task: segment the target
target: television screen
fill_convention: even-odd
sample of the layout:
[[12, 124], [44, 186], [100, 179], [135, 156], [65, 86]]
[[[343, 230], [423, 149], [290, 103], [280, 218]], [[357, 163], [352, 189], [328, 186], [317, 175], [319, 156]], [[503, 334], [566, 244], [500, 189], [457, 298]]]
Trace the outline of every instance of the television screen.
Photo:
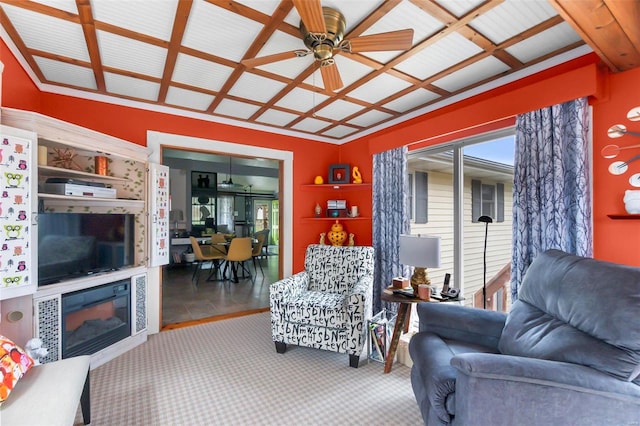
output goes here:
[[89, 274], [117, 269], [133, 265], [135, 260], [134, 235], [134, 214], [56, 213], [39, 213], [38, 218], [38, 285], [44, 285], [56, 283], [62, 280]]

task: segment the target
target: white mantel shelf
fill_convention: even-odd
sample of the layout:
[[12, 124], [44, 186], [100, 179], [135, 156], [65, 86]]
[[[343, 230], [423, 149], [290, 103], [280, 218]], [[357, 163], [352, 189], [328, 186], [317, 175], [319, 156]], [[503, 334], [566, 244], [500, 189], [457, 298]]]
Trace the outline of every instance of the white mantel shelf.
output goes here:
[[101, 285], [121, 280], [128, 279], [135, 275], [145, 273], [147, 268], [144, 266], [124, 268], [119, 270], [99, 273], [85, 276], [50, 285], [40, 286], [33, 296], [37, 298], [60, 295]]

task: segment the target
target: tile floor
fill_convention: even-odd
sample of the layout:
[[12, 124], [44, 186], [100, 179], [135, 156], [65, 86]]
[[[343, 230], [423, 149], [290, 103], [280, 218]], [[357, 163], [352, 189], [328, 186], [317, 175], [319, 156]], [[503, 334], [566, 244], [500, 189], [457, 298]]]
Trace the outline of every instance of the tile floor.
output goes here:
[[163, 271], [162, 317], [164, 326], [256, 309], [269, 308], [269, 285], [277, 280], [278, 272], [278, 255], [271, 255], [261, 261], [264, 274], [258, 266], [256, 274], [252, 262], [246, 262], [254, 278], [240, 278], [238, 284], [228, 280], [222, 281], [207, 281], [208, 269], [201, 270], [197, 287], [191, 279], [195, 265], [183, 266], [166, 266]]

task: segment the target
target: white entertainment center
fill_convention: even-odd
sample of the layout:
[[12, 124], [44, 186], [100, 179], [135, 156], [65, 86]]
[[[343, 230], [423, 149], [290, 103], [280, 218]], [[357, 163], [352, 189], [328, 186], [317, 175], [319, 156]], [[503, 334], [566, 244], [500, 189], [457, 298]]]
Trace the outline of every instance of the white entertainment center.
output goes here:
[[[127, 290], [126, 312], [120, 313], [130, 331], [127, 337], [91, 353], [94, 368], [147, 340], [149, 269], [168, 263], [170, 247], [169, 238], [169, 173], [167, 167], [148, 163], [149, 150], [145, 147], [36, 113], [3, 108], [0, 113], [4, 149], [0, 153], [0, 172], [4, 175], [0, 208], [7, 214], [0, 213], [0, 226], [4, 229], [15, 229], [18, 234], [0, 233], [0, 243], [7, 249], [0, 252], [0, 266], [4, 279], [0, 286], [0, 330], [22, 341], [35, 336], [42, 339], [49, 352], [45, 362], [63, 358], [63, 342], [65, 334], [63, 312], [68, 295], [99, 288], [115, 283]], [[83, 276], [66, 277], [45, 285], [38, 285], [38, 256], [51, 256], [47, 248], [38, 245], [38, 215], [44, 212], [89, 215], [121, 215], [135, 218], [135, 230], [126, 242], [101, 244], [114, 253], [123, 245], [129, 245], [131, 255], [122, 267], [89, 272]], [[82, 184], [71, 187], [64, 182]]]

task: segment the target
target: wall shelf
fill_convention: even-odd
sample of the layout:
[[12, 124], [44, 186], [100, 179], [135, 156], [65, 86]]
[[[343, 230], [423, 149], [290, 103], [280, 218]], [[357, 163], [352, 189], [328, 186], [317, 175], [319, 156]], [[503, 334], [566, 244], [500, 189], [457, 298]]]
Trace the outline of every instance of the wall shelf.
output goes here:
[[129, 180], [127, 179], [113, 176], [103, 175], [76, 170], [62, 168], [49, 166], [39, 165], [38, 169], [40, 176], [73, 178], [75, 177], [107, 182], [125, 182]]
[[339, 218], [333, 217], [304, 217], [303, 220], [316, 221], [347, 221], [360, 220], [369, 219], [368, 217], [360, 216], [356, 217], [337, 217]]
[[303, 189], [310, 190], [362, 190], [371, 188], [371, 183], [362, 183], [360, 184], [302, 184]]
[[608, 214], [607, 216], [611, 219], [616, 220], [640, 220], [640, 214]]

